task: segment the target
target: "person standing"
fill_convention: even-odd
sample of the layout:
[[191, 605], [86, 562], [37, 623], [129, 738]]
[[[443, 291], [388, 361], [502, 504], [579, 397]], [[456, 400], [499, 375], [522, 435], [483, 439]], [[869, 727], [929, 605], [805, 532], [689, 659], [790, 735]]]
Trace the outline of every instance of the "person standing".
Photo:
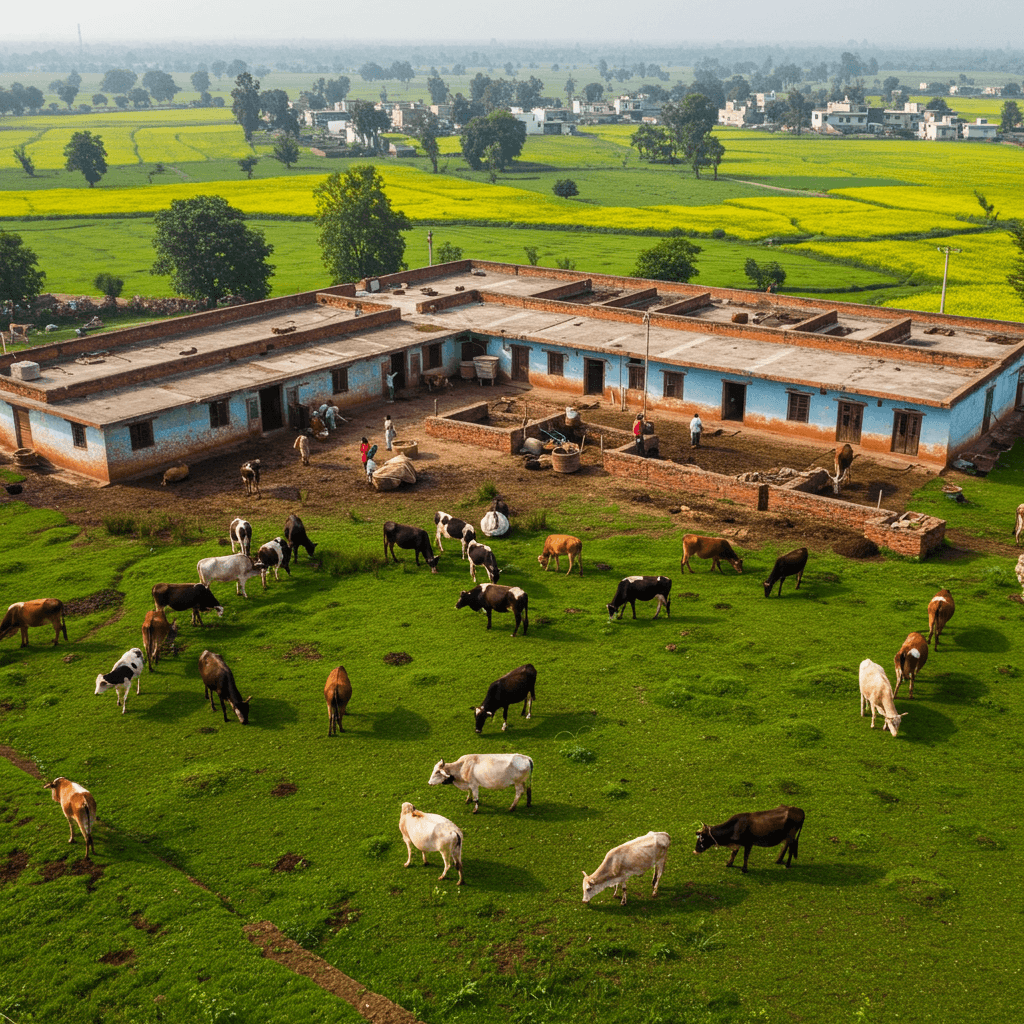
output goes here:
[[386, 374], [386, 384], [388, 389], [389, 397], [388, 401], [393, 404], [394, 400], [394, 382], [398, 375], [397, 371], [395, 372]]
[[699, 447], [702, 430], [703, 428], [699, 413], [695, 411], [689, 426], [691, 437], [691, 447]]
[[360, 449], [361, 460], [364, 474], [366, 471], [367, 462], [370, 446], [367, 438], [364, 435], [361, 440]]
[[642, 413], [637, 413], [633, 426], [633, 432], [635, 440], [635, 453], [642, 458], [645, 454], [643, 435], [644, 425]]
[[397, 435], [389, 413], [384, 420], [384, 436], [387, 450], [391, 452], [393, 442]]

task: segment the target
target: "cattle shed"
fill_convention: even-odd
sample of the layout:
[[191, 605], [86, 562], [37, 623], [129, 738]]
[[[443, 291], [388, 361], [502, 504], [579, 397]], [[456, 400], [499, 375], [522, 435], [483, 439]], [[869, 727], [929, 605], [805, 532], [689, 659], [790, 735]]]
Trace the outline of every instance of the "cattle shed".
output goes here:
[[825, 444], [848, 442], [858, 451], [891, 452], [941, 466], [964, 451], [1021, 403], [1024, 392], [1024, 324], [507, 264], [467, 260], [270, 300], [230, 307], [16, 352], [0, 358], [0, 446], [33, 449], [54, 464], [104, 483], [127, 480], [199, 458], [264, 433], [306, 426], [309, 407], [330, 401], [344, 409], [383, 398], [389, 373], [399, 389], [417, 386], [425, 374], [459, 375], [460, 364], [484, 354], [497, 356], [499, 379], [598, 398], [621, 408], [658, 410], [687, 417], [698, 410], [706, 426], [738, 424]]

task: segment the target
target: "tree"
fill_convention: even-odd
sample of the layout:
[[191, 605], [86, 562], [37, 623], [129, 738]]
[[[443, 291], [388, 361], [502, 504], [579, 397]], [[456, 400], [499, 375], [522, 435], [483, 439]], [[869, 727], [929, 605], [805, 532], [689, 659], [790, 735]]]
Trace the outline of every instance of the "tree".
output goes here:
[[145, 73], [142, 81], [143, 85], [149, 92], [153, 99], [157, 101], [170, 103], [180, 89], [176, 84], [172, 76], [164, 71], [156, 70], [150, 70]]
[[699, 274], [694, 262], [697, 256], [702, 252], [701, 248], [683, 238], [669, 238], [646, 250], [641, 251], [638, 255], [633, 275], [638, 277], [686, 283]]
[[342, 75], [335, 79], [331, 79], [327, 80], [323, 92], [325, 103], [329, 107], [345, 99], [349, 92], [351, 85], [350, 79], [346, 76]]
[[596, 102], [602, 99], [604, 91], [604, 87], [602, 83], [598, 82], [592, 82], [584, 86], [583, 93], [584, 97], [587, 102]]
[[526, 137], [526, 125], [508, 111], [496, 110], [485, 118], [474, 118], [465, 127], [460, 139], [462, 154], [473, 169], [481, 170], [489, 148], [496, 145], [496, 169], [502, 170], [521, 153]]
[[222, 60], [218, 60], [211, 63], [210, 69], [219, 80], [224, 74], [228, 64]]
[[435, 251], [436, 263], [447, 263], [459, 261], [463, 259], [463, 249], [451, 243], [446, 241], [439, 244]]
[[249, 73], [247, 63], [239, 59], [235, 59], [226, 65], [225, 69], [225, 73], [231, 78], [237, 79], [241, 75]]
[[531, 266], [535, 266], [538, 265], [539, 255], [537, 246], [524, 246], [524, 251]]
[[92, 102], [93, 106], [107, 106], [109, 102], [107, 96], [102, 93], [97, 93], [92, 95]]
[[711, 137], [711, 131], [717, 120], [717, 107], [701, 92], [690, 93], [681, 103], [669, 103], [662, 108], [663, 121], [672, 129], [680, 146], [690, 163], [696, 178], [700, 178], [700, 167], [707, 164], [707, 150]]
[[667, 159], [674, 164], [677, 144], [672, 133], [665, 128], [648, 124], [641, 124], [630, 138], [631, 145], [637, 149], [641, 160], [647, 159], [653, 162], [660, 159]]
[[569, 76], [566, 81], [563, 92], [564, 91], [567, 98], [567, 102], [571, 105], [573, 96], [578, 82], [571, 76]]
[[383, 80], [388, 76], [383, 68], [374, 62], [368, 62], [363, 64], [359, 70], [360, 77], [365, 81], [370, 82]]
[[114, 97], [115, 105], [122, 110], [128, 106], [129, 102], [128, 97], [123, 95], [118, 95]]
[[438, 165], [439, 151], [438, 134], [440, 130], [440, 125], [438, 117], [430, 111], [418, 111], [413, 121], [412, 128], [412, 133], [419, 141], [432, 166], [432, 173], [438, 173]]
[[15, 307], [29, 304], [40, 294], [46, 274], [35, 267], [38, 261], [35, 253], [24, 246], [21, 236], [15, 233], [0, 230], [0, 304], [11, 302]]
[[74, 133], [64, 149], [66, 159], [65, 168], [69, 171], [81, 171], [89, 184], [90, 189], [107, 172], [106, 151], [100, 136], [85, 131]]
[[449, 91], [447, 85], [437, 72], [436, 68], [431, 68], [430, 76], [427, 79], [426, 83], [431, 99], [431, 103], [437, 105], [445, 103], [447, 99]]
[[260, 110], [269, 116], [271, 127], [275, 130], [283, 131], [298, 138], [300, 134], [300, 126], [296, 113], [289, 105], [288, 95], [284, 90], [276, 89], [262, 91], [259, 95]]
[[128, 99], [132, 104], [135, 109], [147, 108], [151, 106], [151, 102], [149, 94], [147, 90], [141, 87], [134, 87], [128, 94]]
[[210, 85], [210, 78], [208, 72], [204, 69], [199, 69], [190, 76], [190, 80], [192, 87], [196, 92], [201, 94], [209, 91]]
[[253, 172], [259, 161], [259, 156], [251, 155], [238, 159], [237, 164], [241, 171], [246, 174], [247, 180], [251, 180], [253, 176]]
[[526, 111], [540, 104], [542, 91], [544, 87], [544, 83], [532, 74], [529, 80], [515, 82], [515, 95], [516, 105]]
[[935, 97], [926, 104], [926, 110], [933, 110], [943, 112], [948, 112], [950, 108], [945, 100], [941, 97]]
[[260, 125], [260, 84], [247, 72], [242, 71], [235, 79], [236, 87], [231, 93], [232, 99], [232, 111], [235, 119], [243, 129], [244, 136], [247, 143], [251, 143], [253, 133]]
[[986, 196], [975, 188], [974, 194], [979, 205], [982, 209], [985, 215], [986, 222], [994, 227], [1000, 214], [995, 210], [994, 203], [988, 201]]
[[564, 198], [569, 198], [579, 194], [579, 190], [577, 184], [572, 178], [558, 179], [553, 186], [553, 191], [555, 195]]
[[64, 102], [70, 110], [79, 91], [79, 85], [80, 79], [76, 81], [77, 75], [51, 83], [51, 88], [56, 94], [62, 102]]
[[703, 148], [702, 166], [710, 166], [713, 170], [713, 180], [717, 181], [718, 168], [725, 155], [725, 148], [721, 141], [715, 135], [709, 135]]
[[296, 140], [290, 134], [285, 134], [277, 139], [274, 144], [273, 151], [273, 157], [290, 169], [291, 165], [298, 162], [300, 154], [299, 146]]
[[26, 145], [23, 143], [13, 149], [13, 155], [20, 164], [25, 172], [30, 177], [34, 177], [34, 162], [28, 154], [26, 150]]
[[394, 210], [384, 190], [383, 179], [372, 165], [355, 165], [343, 174], [335, 172], [312, 191], [318, 212], [316, 220], [323, 262], [334, 283], [346, 282], [393, 273], [405, 269], [404, 255], [406, 244], [401, 232], [411, 229], [411, 223], [404, 213]]
[[102, 272], [97, 274], [94, 280], [94, 286], [98, 289], [106, 296], [116, 299], [122, 293], [124, 282], [122, 278], [106, 272]]
[[377, 153], [383, 150], [382, 133], [391, 127], [390, 113], [383, 109], [377, 109], [371, 102], [358, 100], [352, 104], [351, 113], [353, 126], [356, 132], [362, 140], [365, 147], [373, 152]]
[[1020, 107], [1016, 101], [1008, 100], [1003, 103], [1001, 114], [1001, 132], [1007, 132], [1022, 124], [1022, 113]]
[[126, 95], [134, 86], [138, 79], [138, 74], [128, 69], [110, 69], [104, 75], [99, 87], [101, 92]]
[[1024, 222], [1015, 221], [1009, 231], [1011, 243], [1016, 250], [1016, 254], [1012, 258], [1010, 262], [1010, 271], [1007, 276], [1007, 281], [1024, 303]]
[[782, 124], [795, 129], [798, 137], [802, 128], [808, 125], [809, 112], [811, 106], [805, 99], [802, 93], [795, 89], [788, 94], [787, 106], [782, 117]]
[[765, 264], [759, 264], [752, 258], [747, 258], [744, 267], [744, 272], [758, 290], [768, 290], [777, 291], [786, 280], [786, 273], [777, 262], [773, 261]]
[[156, 275], [171, 275], [173, 286], [180, 294], [204, 301], [210, 307], [227, 295], [240, 295], [248, 301], [263, 299], [269, 294], [274, 267], [266, 262], [274, 248], [266, 243], [263, 233], [245, 225], [242, 211], [232, 207], [220, 196], [197, 196], [189, 199], [173, 200], [169, 209], [160, 211], [155, 215], [153, 245], [158, 256], [150, 272]]

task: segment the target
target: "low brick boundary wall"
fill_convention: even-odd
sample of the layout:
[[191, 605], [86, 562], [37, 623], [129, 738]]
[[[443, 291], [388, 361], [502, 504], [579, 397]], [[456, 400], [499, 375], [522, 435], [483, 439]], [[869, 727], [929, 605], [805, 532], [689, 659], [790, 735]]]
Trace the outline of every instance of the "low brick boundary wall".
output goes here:
[[424, 432], [430, 436], [491, 449], [507, 454], [519, 454], [526, 438], [531, 437], [547, 440], [542, 433], [543, 430], [561, 430], [564, 425], [564, 412], [528, 422], [525, 427], [499, 427], [483, 422], [489, 416], [488, 403], [480, 402], [454, 410], [443, 415], [426, 417], [424, 421]]

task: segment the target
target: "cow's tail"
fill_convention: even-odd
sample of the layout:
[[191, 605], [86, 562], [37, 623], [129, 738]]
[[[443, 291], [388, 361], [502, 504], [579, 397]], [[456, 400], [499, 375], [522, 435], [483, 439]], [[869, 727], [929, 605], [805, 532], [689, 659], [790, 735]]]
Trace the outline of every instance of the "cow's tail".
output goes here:
[[65, 620], [65, 610], [63, 602], [61, 602], [59, 610], [60, 616], [60, 625], [64, 640], [68, 643], [68, 637]]
[[799, 838], [803, 825], [803, 821], [801, 821], [794, 833], [790, 845], [791, 856], [798, 859], [798, 844]]
[[456, 830], [453, 841], [451, 845], [451, 857], [454, 865], [461, 875], [462, 869], [462, 848], [463, 836], [461, 830]]
[[529, 763], [529, 770], [526, 782], [526, 795], [527, 799], [526, 803], [527, 807], [531, 806], [532, 796], [532, 776], [534, 768], [534, 763], [532, 758], [526, 758]]

